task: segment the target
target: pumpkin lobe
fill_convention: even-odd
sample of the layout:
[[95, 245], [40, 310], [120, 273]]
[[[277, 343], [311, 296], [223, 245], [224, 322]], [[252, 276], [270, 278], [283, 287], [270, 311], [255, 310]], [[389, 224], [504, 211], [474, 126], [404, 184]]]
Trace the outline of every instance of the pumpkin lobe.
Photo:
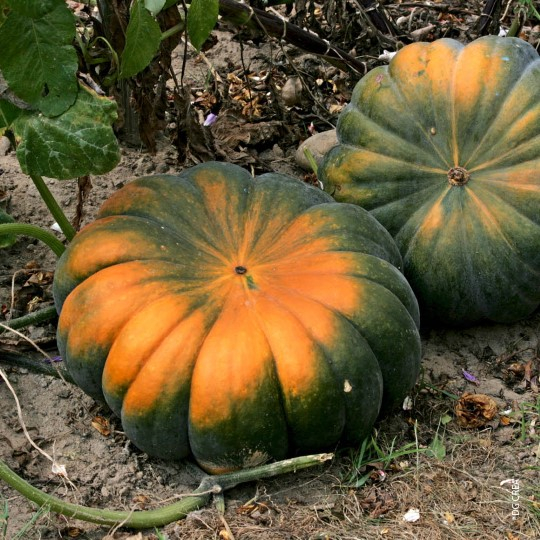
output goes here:
[[448, 182], [453, 186], [462, 186], [469, 182], [470, 178], [470, 174], [465, 168], [457, 166], [459, 167], [454, 167], [449, 170], [447, 174]]

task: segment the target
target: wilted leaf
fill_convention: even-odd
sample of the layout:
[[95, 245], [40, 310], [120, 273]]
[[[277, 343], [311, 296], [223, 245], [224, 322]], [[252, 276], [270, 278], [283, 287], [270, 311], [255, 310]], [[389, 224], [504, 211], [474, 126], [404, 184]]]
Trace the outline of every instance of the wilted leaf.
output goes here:
[[100, 96], [82, 86], [75, 104], [62, 115], [52, 118], [26, 111], [17, 118], [12, 127], [18, 141], [17, 156], [23, 172], [33, 175], [40, 175], [60, 179], [69, 179], [88, 174], [102, 174], [109, 171], [116, 166], [120, 158], [118, 142], [112, 128], [112, 124], [116, 118], [116, 103], [107, 98]]
[[74, 103], [77, 95], [77, 84], [76, 73], [78, 66], [77, 55], [72, 43], [75, 36], [75, 19], [64, 0], [46, 0], [42, 2], [31, 2], [27, 0], [9, 0], [10, 10], [0, 30], [0, 68], [10, 88], [17, 96], [49, 116], [55, 116], [63, 113]]
[[483, 394], [478, 394], [464, 393], [458, 401], [455, 408], [456, 415], [459, 423], [462, 427], [469, 428], [476, 428], [481, 427], [494, 418], [497, 413], [497, 403], [490, 397]]
[[187, 29], [190, 40], [195, 49], [200, 50], [205, 41], [207, 40], [218, 20], [219, 8], [219, 4], [218, 0], [192, 0], [188, 13], [187, 20]]
[[443, 516], [443, 523], [447, 524], [452, 524], [455, 520], [455, 518], [453, 514], [449, 512], [445, 512]]
[[98, 431], [102, 435], [107, 438], [111, 433], [110, 424], [108, 420], [102, 416], [97, 415], [93, 418], [91, 422], [92, 427]]
[[128, 78], [133, 76], [141, 71], [149, 65], [159, 48], [161, 40], [161, 30], [157, 22], [146, 8], [144, 4], [143, 0], [135, 0], [130, 11], [130, 18], [126, 32], [126, 44], [121, 56], [121, 66], [119, 78]]
[[69, 538], [78, 538], [84, 534], [86, 532], [82, 529], [77, 527], [67, 527], [62, 531], [63, 535], [63, 536], [67, 536]]

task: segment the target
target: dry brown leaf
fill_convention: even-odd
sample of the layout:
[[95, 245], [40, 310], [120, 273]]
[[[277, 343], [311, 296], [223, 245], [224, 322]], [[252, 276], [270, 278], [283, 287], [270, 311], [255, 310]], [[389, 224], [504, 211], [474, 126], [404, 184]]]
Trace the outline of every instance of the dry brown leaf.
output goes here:
[[107, 437], [111, 434], [111, 430], [109, 421], [105, 418], [101, 416], [97, 415], [92, 419], [91, 424], [99, 433], [105, 437]]
[[484, 394], [480, 394], [464, 393], [458, 401], [455, 407], [455, 411], [458, 422], [461, 427], [472, 429], [484, 426], [496, 416], [497, 412], [497, 404], [491, 397]]

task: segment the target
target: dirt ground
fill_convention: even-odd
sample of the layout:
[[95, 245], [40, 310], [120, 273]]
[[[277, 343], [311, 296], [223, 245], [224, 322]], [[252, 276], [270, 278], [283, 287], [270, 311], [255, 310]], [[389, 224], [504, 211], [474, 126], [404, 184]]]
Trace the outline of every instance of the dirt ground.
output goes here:
[[[540, 539], [540, 396], [537, 383], [540, 370], [540, 311], [529, 318], [511, 325], [486, 324], [465, 329], [422, 329], [423, 355], [421, 376], [407, 404], [379, 421], [367, 450], [338, 448], [332, 461], [313, 469], [240, 486], [226, 493], [224, 514], [213, 504], [190, 514], [186, 519], [154, 531], [114, 530], [40, 511], [18, 494], [0, 482], [0, 540], [77, 538], [86, 540], [263, 539], [335, 540], [356, 539]], [[195, 491], [203, 474], [191, 463], [166, 463], [139, 452], [123, 435], [119, 421], [74, 386], [55, 378], [9, 367], [4, 370], [19, 400], [27, 431], [35, 443], [67, 467], [68, 483], [51, 472], [51, 463], [33, 448], [24, 435], [13, 396], [6, 383], [0, 380], [0, 457], [33, 485], [72, 502], [108, 509], [150, 509]], [[193, 96], [199, 98], [201, 120], [206, 113], [202, 104], [209, 100], [204, 83], [209, 64], [229, 85], [235, 105], [221, 113], [212, 128], [216, 160], [228, 158], [257, 172], [270, 169], [311, 180], [294, 161], [295, 149], [310, 133], [330, 128], [358, 77], [342, 73], [314, 57], [289, 50], [285, 61], [277, 45], [244, 44], [242, 61], [239, 43], [218, 32], [219, 45], [208, 51], [204, 60], [193, 56], [185, 75]], [[52, 304], [51, 283], [56, 257], [36, 241], [22, 237], [12, 249], [0, 251], [0, 323]], [[168, 134], [176, 127], [170, 123], [159, 137], [155, 155], [141, 147], [123, 145], [121, 162], [111, 173], [90, 179], [93, 187], [85, 198], [82, 224], [91, 220], [105, 198], [135, 176], [157, 173], [174, 173], [182, 168]], [[325, 99], [317, 104], [318, 92], [304, 92], [281, 116], [255, 116], [247, 111], [235, 77], [242, 63], [252, 66], [254, 95], [270, 59], [274, 67], [285, 62], [276, 79], [282, 87], [288, 79], [298, 75], [287, 62], [291, 62], [301, 74], [324, 80], [313, 88], [326, 89]], [[0, 157], [0, 202], [17, 221], [51, 227], [52, 220], [31, 180], [21, 172], [13, 150]], [[54, 322], [28, 328], [20, 335], [0, 333], [0, 351], [36, 351], [27, 338], [53, 357], [55, 353]], [[471, 420], [484, 420], [474, 429], [462, 424], [456, 406], [466, 393], [488, 396], [495, 403], [492, 418], [482, 419], [477, 411]], [[75, 217], [78, 192], [77, 181], [46, 180], [69, 218]], [[382, 52], [380, 43], [365, 55], [366, 69], [378, 62], [374, 51]], [[262, 89], [258, 98], [262, 110], [269, 107], [268, 89]], [[431, 21], [411, 16], [412, 30]], [[8, 522], [3, 532], [2, 519]]]

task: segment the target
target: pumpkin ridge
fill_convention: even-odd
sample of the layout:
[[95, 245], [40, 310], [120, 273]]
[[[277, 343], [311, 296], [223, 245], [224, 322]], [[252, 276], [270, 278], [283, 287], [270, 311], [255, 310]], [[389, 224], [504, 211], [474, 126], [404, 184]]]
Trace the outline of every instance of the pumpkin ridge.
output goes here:
[[[468, 120], [463, 126], [454, 121], [455, 128], [459, 131], [457, 137], [461, 136], [461, 149], [465, 148], [472, 154], [477, 154], [480, 149], [479, 145], [485, 138], [487, 133], [492, 127], [501, 113], [507, 100], [514, 92], [518, 84], [531, 68], [538, 60], [536, 53], [527, 43], [518, 38], [501, 39], [494, 36], [484, 36], [462, 48], [456, 62], [456, 69], [462, 74], [468, 73], [467, 66], [475, 65], [477, 69], [474, 79], [478, 81], [481, 92], [473, 96], [477, 107], [474, 111], [473, 120], [480, 120], [483, 131], [479, 141], [474, 148], [467, 147], [467, 133], [472, 124]], [[455, 99], [460, 89], [459, 81], [463, 79], [454, 77], [452, 85], [452, 105], [457, 106], [462, 114], [461, 120], [471, 98], [467, 95], [467, 102], [461, 92], [460, 99]], [[456, 161], [455, 165], [467, 167], [466, 163], [471, 163], [471, 155], [461, 158], [462, 164]], [[492, 114], [494, 104], [496, 114]], [[503, 73], [503, 66], [508, 70]], [[516, 78], [516, 70], [520, 72]], [[493, 96], [497, 96], [495, 102]]]
[[[400, 197], [399, 193], [396, 193], [395, 198], [383, 204], [369, 208], [370, 211], [382, 211], [389, 208], [393, 205], [409, 198], [418, 197], [419, 194], [431, 191], [437, 192], [435, 194], [436, 196], [441, 188], [446, 189], [447, 185], [446, 177], [446, 173], [441, 174], [441, 175], [442, 179], [441, 182], [441, 186], [433, 183], [417, 191], [413, 191], [405, 197]], [[412, 213], [403, 221], [404, 225], [410, 218], [419, 208], [411, 208]], [[397, 187], [402, 183], [398, 181], [394, 183]], [[431, 197], [425, 204], [435, 197]]]
[[[249, 230], [245, 232], [241, 246], [239, 255], [247, 259], [250, 256], [256, 258], [256, 264], [258, 268], [262, 264], [269, 264], [276, 259], [280, 260], [283, 256], [280, 252], [283, 248], [278, 246], [279, 242], [288, 232], [294, 225], [297, 219], [318, 204], [316, 204], [308, 207], [289, 220], [283, 219], [276, 229], [276, 223], [272, 223], [271, 235], [266, 233], [269, 229], [268, 224], [263, 222], [261, 230], [261, 218], [265, 219], [265, 209], [261, 206], [264, 200], [260, 198], [262, 194], [258, 192], [264, 188], [263, 182], [273, 182], [274, 180], [270, 178], [265, 178], [263, 174], [258, 182], [254, 182], [254, 189], [250, 191], [249, 210], [245, 223], [249, 224]], [[264, 252], [264, 260], [261, 259], [257, 252]], [[293, 249], [290, 245], [288, 250]]]
[[[343, 439], [344, 434], [348, 432], [347, 438], [350, 443], [357, 444], [367, 435], [366, 428], [375, 420], [378, 413], [372, 414], [372, 418], [366, 417], [365, 404], [374, 399], [382, 403], [383, 387], [383, 379], [378, 360], [369, 343], [351, 319], [339, 311], [327, 305], [296, 290], [281, 286], [272, 286], [273, 290], [278, 293], [271, 294], [266, 290], [267, 301], [272, 302], [300, 323], [302, 327], [309, 337], [317, 346], [322, 356], [338, 392], [344, 416], [343, 424], [339, 438]], [[337, 321], [336, 327], [340, 330], [347, 328], [354, 332], [354, 345], [363, 344], [358, 349], [360, 353], [355, 357], [356, 363], [351, 371], [343, 363], [345, 356], [338, 355], [337, 360], [331, 357], [328, 347], [329, 343], [325, 343], [323, 336], [318, 336], [316, 330], [311, 330], [308, 322], [312, 315], [312, 310], [305, 316], [307, 306], [300, 307], [297, 301], [293, 301], [295, 297], [300, 298], [308, 304], [315, 304]], [[356, 369], [362, 369], [361, 383], [365, 384], [368, 378], [374, 387], [369, 387], [370, 392], [351, 400], [347, 399], [348, 395], [356, 386], [359, 381]], [[350, 357], [345, 353], [347, 360], [346, 364], [350, 364]], [[256, 309], [256, 316], [263, 318]], [[287, 301], [292, 291], [291, 300]], [[297, 307], [297, 311], [293, 310], [292, 306]], [[359, 407], [362, 412], [358, 414]]]
[[[196, 242], [192, 241], [194, 240], [193, 236], [188, 235], [182, 236], [169, 225], [168, 225], [166, 221], [161, 221], [153, 217], [142, 216], [134, 214], [113, 214], [100, 219], [106, 219], [113, 220], [117, 218], [142, 222], [151, 223], [170, 236], [171, 239], [175, 239], [181, 242], [191, 244], [192, 247], [204, 252], [208, 255], [224, 263], [228, 263], [219, 250], [215, 248], [212, 242], [208, 238], [200, 239], [195, 238]], [[212, 252], [207, 247], [210, 247], [216, 251]], [[99, 219], [94, 223], [100, 223]], [[159, 260], [155, 258], [152, 260]]]
[[[372, 151], [367, 148], [361, 147], [362, 151], [368, 154], [372, 154], [376, 156], [381, 156], [385, 157], [385, 159], [394, 161], [398, 163], [406, 165], [410, 165], [410, 163], [402, 159]], [[415, 165], [415, 168], [419, 169], [425, 172], [432, 173], [446, 173], [447, 168], [436, 168], [421, 164]], [[352, 150], [356, 151], [360, 148], [354, 146], [352, 143], [343, 143], [343, 146], [348, 147]]]
[[[339, 318], [343, 318], [348, 321], [369, 347], [373, 354], [377, 358], [383, 377], [383, 398], [388, 404], [395, 403], [396, 395], [401, 397], [400, 385], [408, 386], [407, 376], [412, 380], [416, 380], [416, 373], [401, 373], [396, 383], [395, 371], [399, 364], [396, 359], [400, 356], [396, 354], [390, 354], [386, 348], [380, 346], [377, 332], [369, 328], [369, 324], [359, 325], [355, 319], [340, 311], [318, 298], [315, 298], [293, 288], [273, 285], [278, 289], [282, 289], [290, 294], [292, 293], [298, 296], [307, 298], [311, 301], [319, 304]], [[414, 335], [418, 334], [419, 322], [395, 293], [382, 284], [370, 280], [366, 280], [372, 287], [370, 294], [377, 290], [379, 295], [385, 295], [397, 304], [393, 306], [398, 309], [386, 311], [386, 316], [396, 328], [400, 327], [399, 318], [403, 316], [412, 323], [411, 328], [414, 327]], [[362, 314], [359, 319], [364, 322], [372, 322]], [[400, 333], [400, 340], [396, 340], [396, 343], [403, 340], [404, 336]], [[409, 350], [408, 354], [414, 354], [413, 350]], [[415, 341], [414, 336], [410, 339]], [[418, 371], [419, 365], [415, 370]], [[401, 311], [398, 306], [402, 307]]]
[[[416, 215], [425, 215], [424, 219], [416, 226], [413, 234], [408, 238], [407, 245], [407, 249], [402, 254], [404, 264], [406, 260], [408, 260], [411, 252], [416, 246], [417, 241], [425, 232], [426, 227], [436, 230], [436, 224], [430, 226], [426, 225], [426, 221], [431, 218], [434, 211], [439, 209], [445, 197], [449, 194], [451, 189], [450, 185], [447, 189], [435, 198], [429, 199], [420, 207], [415, 209], [415, 210], [407, 220], [403, 222], [401, 227], [393, 235], [400, 246], [402, 243], [400, 237], [402, 232], [413, 218]], [[431, 208], [431, 211], [425, 212]]]
[[[413, 122], [417, 127], [424, 135], [425, 140], [430, 144], [435, 152], [439, 157], [441, 161], [446, 168], [450, 168], [451, 164], [445, 156], [444, 151], [436, 146], [433, 138], [430, 134], [427, 128], [423, 127], [425, 126], [413, 116], [412, 117]], [[411, 103], [397, 83], [391, 75], [389, 79], [392, 85], [396, 87], [397, 91], [406, 104], [409, 105], [409, 110], [412, 110]]]
[[[278, 363], [275, 344], [273, 344], [269, 334], [264, 315], [260, 313], [255, 302], [254, 313], [259, 326], [268, 343], [269, 348], [272, 353], [274, 374], [278, 385], [278, 390], [283, 414], [286, 420], [289, 445], [296, 440], [292, 429], [293, 419], [289, 416], [286, 404], [287, 399], [284, 392], [283, 372], [280, 377], [280, 372], [278, 368]], [[326, 347], [323, 347], [319, 341], [314, 338], [313, 334], [310, 330], [303, 322], [289, 307], [285, 305], [276, 298], [270, 295], [267, 289], [263, 294], [267, 302], [275, 304], [281, 311], [285, 312], [301, 326], [306, 335], [309, 337], [321, 355], [328, 370], [332, 375], [333, 379], [337, 384], [335, 370], [328, 356]], [[345, 421], [337, 438], [341, 438], [346, 426]], [[345, 404], [342, 400], [340, 409], [345, 410]], [[336, 313], [332, 310], [328, 310], [334, 314]], [[252, 291], [249, 291], [250, 296]], [[299, 294], [297, 296], [304, 296]]]
[[[540, 139], [540, 135], [537, 136], [522, 143], [508, 151], [503, 153], [489, 161], [481, 164], [470, 170], [470, 172], [477, 171], [481, 171], [493, 169], [498, 171], [497, 163], [503, 160], [509, 156], [515, 156], [516, 150], [522, 147], [528, 148], [529, 147], [533, 147], [537, 144], [537, 139]], [[514, 165], [510, 165], [503, 168], [512, 168]], [[538, 161], [534, 158], [526, 161]]]
[[[224, 185], [230, 188], [219, 194], [227, 201], [231, 200], [234, 205], [234, 212], [229, 212], [227, 218], [234, 216], [241, 221], [233, 223], [227, 219], [223, 224], [216, 218], [217, 214], [211, 212], [212, 205], [209, 196], [215, 194], [205, 189], [209, 187], [206, 183], [205, 172], [197, 173], [190, 175], [195, 185], [201, 196], [203, 203], [204, 212], [207, 220], [212, 226], [214, 233], [214, 238], [223, 238], [223, 244], [229, 246], [231, 252], [237, 257], [242, 255], [240, 252], [245, 237], [246, 211], [251, 205], [251, 199], [254, 188], [254, 179], [248, 172], [242, 169], [238, 171], [234, 168], [227, 167], [231, 172], [231, 178], [227, 178], [227, 183]], [[233, 201], [233, 194], [237, 193], [236, 184], [244, 186], [239, 197]], [[223, 172], [219, 171], [219, 175], [223, 178]], [[243, 231], [239, 236], [238, 231]]]
[[[206, 254], [221, 262], [227, 262], [223, 255], [213, 244], [208, 238], [198, 238], [191, 235], [185, 235], [181, 236], [178, 231], [167, 225], [167, 222], [162, 222], [156, 219], [152, 219], [151, 217], [143, 217], [130, 214], [119, 214], [121, 215], [110, 216], [111, 218], [122, 217], [131, 220], [139, 220], [142, 222], [149, 222], [159, 227], [160, 230], [169, 234], [171, 238], [181, 241], [183, 243], [189, 244], [194, 248], [205, 253]], [[212, 248], [213, 252], [207, 248]]]
[[[521, 266], [529, 269], [532, 273], [540, 276], [540, 268], [536, 268], [531, 265], [531, 263], [524, 259], [520, 251], [518, 251], [513, 243], [504, 232], [500, 225], [500, 220], [506, 217], [506, 212], [500, 211], [505, 214], [505, 215], [498, 218], [491, 212], [489, 212], [488, 208], [484, 202], [482, 202], [480, 197], [471, 190], [470, 194], [471, 198], [475, 201], [480, 211], [487, 216], [490, 221], [496, 228], [499, 234], [499, 236], [510, 251], [520, 260]], [[496, 194], [490, 193], [491, 196], [499, 199], [502, 204], [510, 206], [515, 210], [514, 206], [497, 196]], [[540, 224], [532, 220], [520, 213], [521, 217], [526, 219], [540, 230]]]
[[[167, 214], [161, 219], [152, 212], [148, 212], [146, 208], [141, 208], [136, 205], [121, 204], [121, 210], [116, 209], [113, 203], [111, 210], [111, 201], [115, 201], [116, 193], [107, 200], [98, 213], [97, 217], [97, 221], [107, 218], [121, 217], [126, 218], [137, 218], [143, 220], [147, 220], [155, 224], [164, 230], [169, 230], [175, 238], [179, 238], [167, 220]], [[200, 249], [204, 247], [206, 242], [216, 252], [212, 254], [217, 258], [222, 255], [221, 251], [215, 247], [216, 230], [212, 230], [210, 234], [194, 226], [190, 220], [186, 219], [181, 221], [181, 228], [189, 231], [201, 237], [200, 244], [196, 247]], [[181, 176], [177, 177], [169, 175], [163, 175], [155, 177], [164, 180], [174, 180], [179, 182], [173, 185], [174, 188], [189, 189], [196, 192], [202, 200], [202, 195], [198, 185]], [[150, 190], [155, 189], [155, 185], [151, 182], [156, 180], [154, 177], [141, 177], [126, 185], [126, 189], [134, 189], [137, 196], [137, 190]], [[198, 210], [207, 212], [207, 208], [202, 204], [198, 204]]]
[[[311, 301], [320, 305], [331, 312], [335, 315], [348, 321], [357, 331], [362, 338], [368, 342], [364, 335], [362, 333], [362, 329], [359, 327], [343, 313], [334, 307], [318, 299], [303, 293], [292, 287], [288, 287], [284, 285], [273, 285], [271, 286], [288, 293], [302, 298], [306, 298]], [[341, 276], [353, 279], [361, 278], [362, 280], [383, 288], [393, 295], [398, 302], [409, 312], [409, 314], [414, 321], [417, 328], [419, 327], [419, 322], [411, 312], [399, 296], [395, 292], [388, 288], [385, 284], [380, 282], [365, 275], [357, 273], [350, 273], [348, 274], [339, 274]], [[329, 271], [326, 275], [332, 275]], [[399, 270], [397, 271], [403, 276]], [[313, 276], [317, 274], [309, 274]], [[378, 258], [374, 256], [375, 259]]]
[[[511, 87], [509, 87], [507, 92], [499, 106], [497, 113], [486, 127], [482, 138], [478, 143], [475, 150], [471, 154], [463, 166], [467, 169], [469, 163], [475, 158], [477, 154], [484, 150], [483, 146], [484, 142], [490, 135], [490, 131], [497, 122], [501, 115], [505, 112], [505, 106], [507, 101], [512, 98], [512, 95], [518, 85], [525, 76], [528, 75], [528, 71], [535, 69], [536, 62], [531, 62], [527, 67], [513, 83]], [[517, 121], [531, 112], [525, 108], [522, 113], [518, 118], [514, 120]], [[506, 152], [509, 154], [514, 153], [515, 148]], [[470, 171], [476, 170], [478, 167], [470, 168]]]
[[[134, 318], [129, 319], [120, 327], [112, 342], [103, 371], [103, 386], [104, 392], [111, 393], [106, 386], [111, 386], [115, 391], [115, 396], [111, 395], [107, 402], [116, 415], [121, 417], [127, 392], [132, 384], [137, 380], [141, 373], [152, 361], [152, 357], [157, 354], [171, 336], [186, 319], [186, 314], [189, 318], [189, 307], [193, 308], [196, 304], [184, 306], [183, 312], [175, 311], [175, 321], [164, 320], [161, 314], [160, 323], [162, 328], [167, 321], [167, 329], [162, 332], [156, 340], [157, 344], [152, 344], [149, 354], [138, 358], [138, 365], [133, 367], [133, 363], [130, 359], [130, 365], [128, 369], [132, 371], [128, 380], [125, 368], [118, 366], [114, 356], [110, 356], [121, 344], [118, 339], [127, 339], [123, 335], [133, 323]], [[154, 309], [165, 301], [171, 301], [169, 296], [164, 297], [160, 296], [147, 303], [137, 315], [142, 316], [146, 312], [152, 313]], [[176, 294], [173, 303], [179, 303], [183, 297]], [[115, 402], [121, 402], [118, 408], [118, 403], [112, 404], [110, 398], [114, 398]], [[117, 380], [110, 381], [111, 376]], [[143, 351], [137, 350], [138, 355]], [[121, 384], [119, 379], [124, 380]], [[106, 366], [109, 361], [109, 367]]]
[[[286, 404], [286, 400], [277, 368], [274, 351], [266, 329], [264, 325], [264, 322], [262, 317], [256, 308], [252, 309], [254, 316], [260, 329], [265, 338], [272, 355], [272, 366], [274, 379], [277, 383], [277, 392], [279, 405], [281, 414], [284, 419], [288, 419]], [[291, 446], [291, 442], [293, 439], [292, 428], [289, 422], [285, 421], [286, 431], [286, 437], [289, 447]], [[253, 300], [254, 295], [252, 291], [246, 289], [246, 295]]]
[[[426, 208], [428, 208], [435, 203], [434, 201], [442, 200], [449, 192], [451, 187], [445, 180], [443, 193], [439, 193], [440, 187], [438, 186], [431, 186], [420, 191], [411, 193], [405, 200], [410, 197], [415, 197], [423, 191], [433, 190], [434, 194], [428, 198], [418, 207], [411, 207], [411, 213], [401, 220], [399, 228], [396, 229], [388, 228], [392, 235], [396, 239], [398, 246], [402, 243], [398, 239], [400, 235], [414, 217], [414, 216], [424, 212]], [[384, 210], [388, 211], [392, 205], [398, 204], [404, 199], [397, 199], [381, 206], [375, 207], [372, 211], [376, 219], [383, 209]], [[420, 227], [416, 227], [416, 231], [409, 241], [411, 243], [420, 232]], [[408, 250], [402, 254], [403, 260], [408, 255]]]
[[[386, 140], [407, 143], [414, 147], [418, 154], [419, 149], [424, 155], [422, 157], [427, 160], [428, 154], [416, 144], [410, 143], [402, 136], [393, 132], [390, 128], [384, 126], [369, 116], [363, 113], [355, 103], [351, 108], [359, 117], [356, 121], [362, 121], [367, 124], [368, 122], [377, 128], [377, 131], [383, 134]], [[428, 132], [420, 122], [412, 117], [412, 121], [423, 134], [426, 141], [430, 143], [441, 162], [443, 167], [449, 167], [450, 165], [448, 161], [444, 156], [440, 149], [434, 146], [433, 137], [430, 137]], [[388, 159], [392, 159], [406, 163], [406, 161], [390, 154], [377, 151], [372, 153], [383, 156]], [[436, 170], [435, 168], [425, 164], [419, 164], [417, 167], [427, 171]], [[339, 142], [342, 144], [354, 147], [351, 141]], [[386, 146], [390, 149], [392, 147], [392, 141]]]
[[[481, 177], [479, 184], [482, 186], [487, 185], [491, 185], [496, 188], [510, 188], [519, 191], [540, 193], [538, 187], [528, 178], [523, 182], [515, 182], [509, 183], [503, 176], [509, 171], [516, 170], [518, 166], [511, 166], [497, 169], [492, 173], [498, 173], [502, 176], [500, 178], [490, 176], [486, 177]], [[540, 169], [540, 160], [530, 160], [522, 164], [523, 166], [530, 162], [536, 171], [536, 165], [537, 163]], [[484, 173], [486, 171], [481, 170], [480, 173]], [[499, 196], [502, 200], [504, 198]]]

